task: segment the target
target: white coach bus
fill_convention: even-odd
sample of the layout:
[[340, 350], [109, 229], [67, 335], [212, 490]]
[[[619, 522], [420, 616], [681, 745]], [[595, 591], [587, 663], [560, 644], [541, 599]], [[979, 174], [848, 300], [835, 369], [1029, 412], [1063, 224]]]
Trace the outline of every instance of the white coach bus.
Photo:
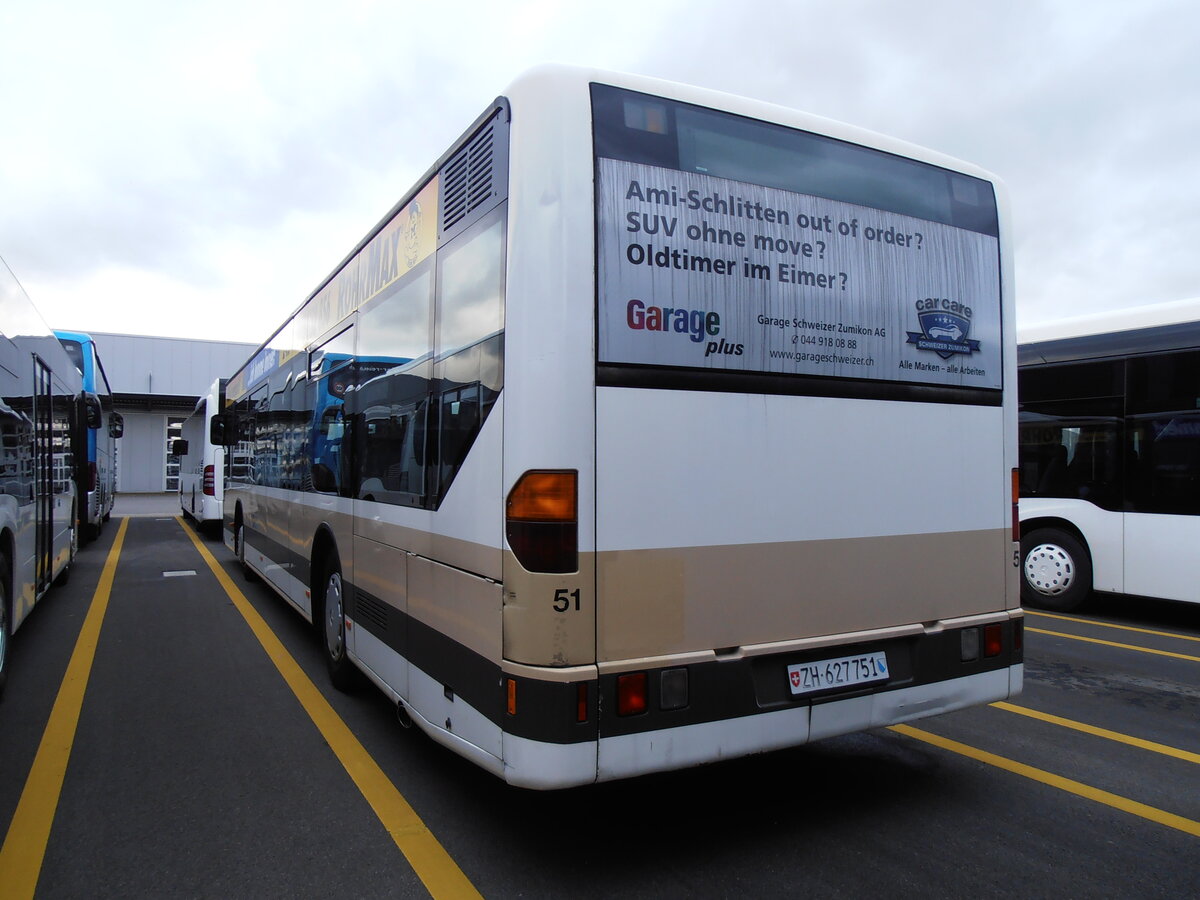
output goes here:
[[779, 748], [1009, 697], [1020, 691], [1023, 669], [1015, 523], [1016, 373], [1008, 215], [1002, 189], [987, 172], [930, 151], [791, 110], [680, 85], [588, 70], [543, 68], [521, 77], [482, 114], [229, 381], [225, 435], [248, 459], [226, 487], [225, 539], [242, 561], [317, 625], [335, 685], [365, 674], [431, 736], [516, 786], [557, 789]]
[[86, 515], [86, 482], [80, 487], [77, 463], [86, 457], [88, 431], [101, 425], [101, 405], [95, 395], [84, 390], [82, 372], [44, 320], [7, 264], [0, 258], [0, 696], [6, 688], [12, 656], [11, 638], [54, 584], [66, 582], [78, 548], [80, 527]]
[[1200, 603], [1200, 429], [1200, 299], [1144, 306], [1023, 328], [1020, 349], [1020, 441], [1023, 596], [1026, 603], [1067, 612], [1084, 603], [1093, 591]]
[[173, 455], [179, 457], [179, 497], [181, 510], [203, 528], [220, 528], [225, 476], [225, 446], [212, 440], [212, 421], [221, 414], [224, 404], [226, 379], [218, 378], [198, 401], [191, 415], [183, 423], [180, 437], [172, 446]]

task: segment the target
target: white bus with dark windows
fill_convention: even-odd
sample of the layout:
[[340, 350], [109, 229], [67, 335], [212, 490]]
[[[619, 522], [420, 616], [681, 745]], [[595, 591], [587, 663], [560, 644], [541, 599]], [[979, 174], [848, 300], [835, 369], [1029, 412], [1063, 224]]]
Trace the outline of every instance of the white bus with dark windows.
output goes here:
[[101, 408], [95, 395], [84, 390], [83, 376], [59, 340], [47, 326], [7, 264], [0, 260], [0, 695], [8, 682], [12, 637], [53, 584], [66, 581], [77, 550], [81, 523], [87, 498], [76, 477], [88, 430], [101, 427]]
[[172, 452], [179, 460], [179, 502], [183, 514], [191, 518], [203, 529], [220, 530], [226, 470], [226, 451], [223, 445], [213, 440], [213, 423], [224, 408], [226, 379], [218, 378], [198, 401], [192, 413], [182, 424], [180, 438], [173, 442]]
[[1008, 215], [999, 184], [978, 168], [872, 133], [759, 102], [637, 77], [556, 67], [527, 73], [498, 98], [230, 380], [221, 428], [247, 459], [225, 488], [225, 538], [239, 559], [315, 624], [336, 686], [364, 674], [431, 736], [516, 786], [558, 788], [707, 763], [1014, 696], [1023, 673], [1015, 524], [1016, 378]]
[[1020, 508], [1023, 566], [1022, 594], [1025, 604], [1063, 611], [1077, 609], [1093, 591], [1200, 603], [1200, 378], [1200, 300], [1152, 305], [1049, 323], [1022, 330], [1020, 350]]

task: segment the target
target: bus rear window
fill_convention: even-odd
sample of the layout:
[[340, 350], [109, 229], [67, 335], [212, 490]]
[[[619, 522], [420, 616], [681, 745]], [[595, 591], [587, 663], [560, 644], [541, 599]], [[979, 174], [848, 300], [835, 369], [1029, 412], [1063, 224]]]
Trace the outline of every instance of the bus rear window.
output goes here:
[[596, 179], [598, 380], [605, 385], [833, 396], [996, 405], [1003, 385], [999, 224], [995, 190], [991, 181], [826, 135], [603, 85], [592, 84]]
[[705, 174], [884, 210], [996, 236], [999, 229], [994, 192], [989, 182], [932, 165], [817, 134], [600, 85], [592, 85], [597, 156]]

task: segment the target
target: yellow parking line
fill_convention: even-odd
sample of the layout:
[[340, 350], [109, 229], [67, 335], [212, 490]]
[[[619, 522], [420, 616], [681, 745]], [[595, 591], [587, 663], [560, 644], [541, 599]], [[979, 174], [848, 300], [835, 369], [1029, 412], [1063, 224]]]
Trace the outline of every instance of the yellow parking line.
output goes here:
[[990, 704], [994, 708], [1025, 716], [1049, 723], [1136, 747], [1145, 750], [1158, 753], [1189, 762], [1200, 764], [1200, 754], [1149, 741], [1036, 710], [1001, 701]]
[[279, 640], [245, 596], [194, 533], [179, 520], [181, 526], [263, 647], [324, 738], [433, 898], [461, 898], [481, 896], [455, 862]]
[[906, 725], [889, 726], [895, 732], [1058, 789], [1200, 838], [1200, 823], [1061, 776]]
[[129, 520], [124, 517], [108, 555], [27, 779], [0, 853], [0, 884], [6, 898], [30, 898], [34, 896], [79, 721], [80, 713]]
[[1196, 642], [1200, 642], [1200, 636], [1196, 636], [1141, 628], [1119, 624], [1062, 615], [1039, 612], [1027, 609], [1024, 614], [1029, 617], [1047, 618], [1083, 624], [1116, 629], [1138, 633]]
[[1026, 626], [1024, 630], [1028, 633], [1041, 634], [1081, 641], [1115, 648], [1124, 649], [1196, 662], [1200, 662], [1200, 657], [1128, 644], [1108, 641], [1084, 636], [1033, 628]]

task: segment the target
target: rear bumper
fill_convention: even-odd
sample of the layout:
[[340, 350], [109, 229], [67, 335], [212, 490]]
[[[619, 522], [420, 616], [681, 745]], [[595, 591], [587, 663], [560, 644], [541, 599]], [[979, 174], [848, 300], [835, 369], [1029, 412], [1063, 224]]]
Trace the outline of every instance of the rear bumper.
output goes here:
[[736, 718], [603, 738], [599, 741], [568, 745], [543, 743], [505, 734], [503, 778], [511, 784], [536, 789], [560, 788], [689, 767], [715, 761], [791, 747], [834, 736], [908, 721], [1009, 698], [1019, 693], [1023, 682], [1023, 664], [944, 681]]

